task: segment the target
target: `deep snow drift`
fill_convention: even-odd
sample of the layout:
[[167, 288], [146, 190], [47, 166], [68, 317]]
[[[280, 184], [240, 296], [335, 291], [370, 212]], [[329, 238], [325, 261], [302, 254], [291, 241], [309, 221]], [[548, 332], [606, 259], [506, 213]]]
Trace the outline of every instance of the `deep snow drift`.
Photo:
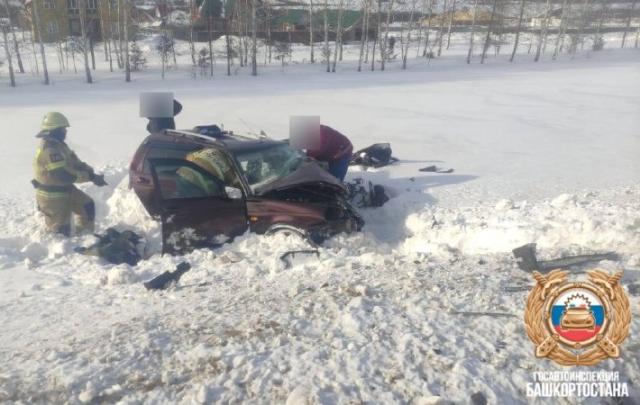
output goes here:
[[[607, 250], [620, 252], [621, 261], [599, 263], [603, 269], [625, 271], [623, 283], [637, 291], [630, 295], [633, 313], [639, 313], [640, 247], [640, 136], [640, 76], [638, 51], [607, 51], [553, 63], [472, 65], [442, 63], [401, 71], [392, 63], [388, 72], [323, 74], [308, 66], [268, 71], [258, 79], [239, 77], [205, 80], [144, 78], [127, 85], [111, 80], [88, 86], [75, 82], [0, 90], [0, 113], [5, 130], [5, 146], [0, 153], [0, 307], [0, 401], [47, 402], [211, 402], [432, 403], [439, 399], [466, 403], [478, 392], [491, 403], [525, 403], [524, 391], [533, 371], [559, 368], [536, 358], [523, 326], [522, 313], [531, 276], [517, 268], [509, 250], [526, 242], [537, 242], [543, 257]], [[357, 149], [377, 141], [390, 141], [400, 163], [373, 171], [350, 170], [349, 177], [365, 177], [388, 187], [393, 198], [382, 208], [365, 210], [366, 231], [355, 235], [340, 235], [322, 246], [319, 260], [301, 260], [285, 271], [276, 254], [300, 242], [282, 237], [246, 235], [216, 251], [201, 250], [180, 258], [158, 255], [159, 225], [148, 217], [126, 183], [127, 162], [144, 135], [144, 121], [136, 116], [139, 91], [173, 90], [186, 108], [178, 118], [179, 127], [218, 121], [237, 131], [262, 129], [276, 138], [286, 137], [289, 114], [320, 114], [324, 122], [350, 135]], [[109, 188], [84, 187], [97, 201], [99, 230], [113, 225], [145, 234], [149, 259], [134, 267], [109, 265], [97, 259], [72, 253], [75, 246], [90, 244], [91, 237], [65, 239], [44, 235], [35, 212], [29, 181], [38, 123], [46, 110], [61, 110], [72, 120], [68, 140], [79, 156], [106, 173]], [[640, 321], [635, 317], [620, 360], [603, 362], [601, 368], [620, 371], [623, 381], [640, 381]], [[140, 283], [171, 268], [184, 259], [194, 266], [177, 287], [161, 293], [148, 293]], [[420, 173], [417, 168], [433, 164], [456, 168], [450, 175]]]

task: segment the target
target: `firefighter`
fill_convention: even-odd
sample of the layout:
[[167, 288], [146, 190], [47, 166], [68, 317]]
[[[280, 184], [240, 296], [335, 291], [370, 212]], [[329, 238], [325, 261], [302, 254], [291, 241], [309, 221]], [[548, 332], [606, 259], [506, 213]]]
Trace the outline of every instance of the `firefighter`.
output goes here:
[[100, 187], [107, 185], [102, 175], [96, 174], [90, 166], [81, 161], [65, 142], [67, 129], [70, 125], [66, 117], [58, 112], [50, 112], [45, 115], [41, 126], [41, 130], [36, 136], [41, 139], [34, 161], [35, 178], [32, 183], [36, 189], [36, 198], [38, 209], [44, 214], [46, 227], [49, 232], [71, 236], [71, 215], [75, 214], [77, 218], [76, 233], [92, 232], [94, 228], [95, 212], [94, 201], [86, 194], [75, 187], [74, 183], [91, 182]]
[[324, 125], [320, 125], [320, 140], [318, 150], [307, 150], [307, 155], [321, 162], [326, 162], [328, 165], [328, 171], [342, 182], [346, 175], [350, 161], [352, 156], [353, 148], [352, 144], [347, 137], [334, 129]]

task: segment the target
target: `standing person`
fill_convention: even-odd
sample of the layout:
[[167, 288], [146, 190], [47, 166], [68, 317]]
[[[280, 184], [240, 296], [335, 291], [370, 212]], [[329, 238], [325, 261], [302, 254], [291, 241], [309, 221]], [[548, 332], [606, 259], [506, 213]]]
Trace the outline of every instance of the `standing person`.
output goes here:
[[341, 181], [345, 178], [352, 155], [353, 149], [352, 143], [346, 136], [330, 127], [324, 125], [320, 125], [320, 140], [318, 149], [307, 150], [307, 155], [319, 161], [328, 163], [330, 173]]
[[41, 130], [36, 137], [41, 139], [34, 161], [34, 167], [35, 177], [32, 183], [36, 189], [36, 200], [38, 208], [44, 215], [46, 227], [49, 232], [71, 236], [71, 213], [75, 214], [77, 218], [76, 233], [93, 232], [95, 217], [95, 205], [93, 200], [86, 194], [75, 187], [74, 183], [91, 182], [100, 187], [107, 185], [102, 175], [95, 174], [93, 169], [88, 165], [80, 160], [65, 142], [67, 129], [70, 125], [66, 117], [58, 112], [48, 112], [42, 121]]
[[158, 133], [163, 131], [167, 129], [175, 130], [176, 127], [174, 117], [180, 113], [182, 109], [182, 104], [176, 100], [173, 100], [173, 115], [169, 117], [168, 116], [162, 117], [148, 117], [147, 131], [151, 134]]

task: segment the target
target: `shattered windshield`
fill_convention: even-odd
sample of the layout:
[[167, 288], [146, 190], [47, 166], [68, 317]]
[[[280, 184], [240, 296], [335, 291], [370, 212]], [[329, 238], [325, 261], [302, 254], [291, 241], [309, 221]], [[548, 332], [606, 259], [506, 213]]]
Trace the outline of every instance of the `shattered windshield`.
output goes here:
[[246, 153], [237, 154], [236, 157], [253, 192], [257, 191], [256, 189], [279, 179], [287, 176], [296, 170], [305, 159], [305, 155], [302, 152], [292, 149], [287, 145], [279, 145], [267, 149]]

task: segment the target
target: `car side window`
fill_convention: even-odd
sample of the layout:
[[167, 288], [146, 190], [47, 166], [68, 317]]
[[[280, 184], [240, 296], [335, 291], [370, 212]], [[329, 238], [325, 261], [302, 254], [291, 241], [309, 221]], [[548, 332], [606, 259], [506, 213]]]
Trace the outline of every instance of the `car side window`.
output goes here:
[[209, 173], [223, 182], [227, 186], [235, 188], [241, 188], [241, 182], [239, 176], [234, 167], [229, 157], [223, 152], [215, 148], [206, 148], [187, 156], [187, 160], [191, 161], [204, 169]]
[[183, 159], [190, 152], [194, 150], [194, 146], [179, 144], [157, 143], [150, 147], [144, 160], [143, 172], [150, 173], [151, 169], [149, 164], [150, 160], [163, 159]]
[[219, 179], [197, 166], [189, 162], [185, 161], [182, 163], [156, 163], [154, 167], [157, 177], [159, 190], [163, 199], [183, 199], [213, 197], [227, 197], [224, 188], [224, 183]]

